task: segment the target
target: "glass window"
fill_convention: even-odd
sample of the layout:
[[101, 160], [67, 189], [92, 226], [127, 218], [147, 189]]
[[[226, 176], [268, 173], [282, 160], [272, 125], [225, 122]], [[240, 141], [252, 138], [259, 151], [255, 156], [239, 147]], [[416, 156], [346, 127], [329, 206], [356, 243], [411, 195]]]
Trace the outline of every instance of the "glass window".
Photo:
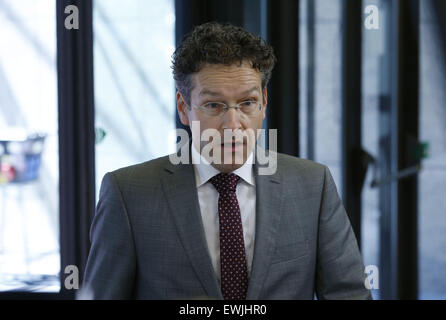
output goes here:
[[[341, 92], [341, 72], [342, 26], [341, 15], [342, 1], [336, 0], [300, 0], [300, 120], [300, 134], [301, 156], [324, 164], [328, 166], [334, 178], [340, 197], [342, 192], [341, 161]], [[308, 29], [311, 25], [311, 14], [314, 18], [313, 37]]]
[[106, 172], [175, 152], [175, 139], [171, 139], [176, 126], [175, 117], [174, 83], [170, 66], [175, 43], [175, 20], [173, 0], [158, 1], [154, 0], [131, 0], [122, 5], [122, 1], [98, 0], [93, 2], [94, 8], [94, 64], [95, 86], [95, 123], [97, 140], [96, 153], [96, 178], [97, 200], [101, 180]]
[[423, 162], [423, 167], [418, 178], [419, 186], [418, 191], [419, 205], [419, 299], [446, 299], [446, 279], [443, 275], [446, 268], [446, 258], [444, 254], [446, 250], [446, 200], [445, 196], [446, 176], [446, 108], [445, 104], [446, 98], [446, 93], [444, 89], [446, 85], [446, 68], [445, 53], [441, 47], [439, 32], [429, 5], [430, 1], [420, 1], [420, 117], [419, 121], [420, 131], [420, 140], [428, 144], [428, 156]]
[[[381, 80], [385, 78], [389, 79], [389, 75], [383, 65], [387, 60], [388, 49], [385, 44], [390, 31], [385, 25], [386, 6], [380, 0], [365, 0], [363, 4], [363, 12], [368, 5], [373, 5], [379, 8], [379, 29], [370, 29], [362, 28], [362, 131], [362, 148], [375, 159], [375, 163], [369, 165], [362, 193], [362, 212], [361, 233], [362, 253], [365, 265], [380, 266], [380, 236], [381, 210], [388, 210], [380, 206], [380, 190], [382, 195], [388, 193], [388, 186], [374, 187], [372, 184], [378, 173], [378, 160], [385, 151], [390, 132], [388, 127], [383, 128], [388, 121], [383, 121], [389, 113], [382, 113], [382, 103], [385, 99], [381, 98], [389, 95]], [[374, 299], [380, 299], [380, 289], [371, 289]]]
[[56, 3], [52, 1], [5, 0], [0, 2], [0, 37], [2, 45], [0, 52], [0, 291], [38, 291], [56, 292], [60, 290], [58, 276], [60, 269], [59, 240], [59, 223], [58, 218], [59, 208], [58, 185], [59, 181], [58, 150], [57, 78], [56, 65]]

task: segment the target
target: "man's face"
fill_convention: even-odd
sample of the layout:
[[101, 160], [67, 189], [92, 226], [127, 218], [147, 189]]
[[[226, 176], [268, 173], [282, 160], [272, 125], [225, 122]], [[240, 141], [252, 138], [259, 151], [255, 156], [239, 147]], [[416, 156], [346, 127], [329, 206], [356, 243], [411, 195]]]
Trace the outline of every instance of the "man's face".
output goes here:
[[[242, 166], [252, 152], [257, 134], [257, 130], [262, 128], [262, 123], [265, 116], [267, 94], [266, 89], [262, 90], [261, 79], [261, 73], [253, 68], [247, 61], [239, 65], [234, 64], [229, 66], [217, 64], [207, 64], [197, 73], [192, 75], [193, 87], [191, 94], [190, 107], [186, 105], [181, 93], [177, 92], [177, 106], [181, 121], [185, 125], [191, 126], [193, 121], [197, 121], [201, 124], [199, 130], [192, 126], [192, 133], [194, 146], [199, 151], [203, 151], [205, 146], [211, 142], [207, 141], [201, 141], [201, 134], [208, 129], [214, 129], [219, 132], [222, 141], [214, 140], [210, 143], [214, 149], [219, 148], [221, 156], [219, 163], [210, 163], [221, 172], [231, 172]], [[210, 116], [197, 107], [210, 102], [222, 102], [231, 107], [246, 100], [254, 100], [259, 102], [263, 107], [254, 114], [249, 116], [236, 109], [231, 108], [219, 116]], [[243, 139], [231, 137], [231, 133], [236, 136], [247, 135], [253, 139]], [[254, 138], [251, 134], [255, 133]]]

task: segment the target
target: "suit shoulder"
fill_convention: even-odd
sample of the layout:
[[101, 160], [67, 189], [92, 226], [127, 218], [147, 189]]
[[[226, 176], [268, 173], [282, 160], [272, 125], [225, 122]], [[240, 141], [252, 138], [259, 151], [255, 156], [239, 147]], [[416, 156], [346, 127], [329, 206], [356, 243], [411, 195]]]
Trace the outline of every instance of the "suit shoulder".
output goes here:
[[[155, 159], [132, 165], [120, 168], [110, 172], [117, 180], [121, 182], [124, 181], [138, 179], [136, 180], [143, 179], [148, 181], [162, 175], [167, 164], [169, 160], [169, 156], [164, 156]], [[148, 180], [146, 178], [152, 178]]]
[[320, 163], [310, 160], [296, 157], [281, 153], [277, 153], [278, 168], [280, 168], [284, 173], [288, 174], [292, 172], [297, 172], [302, 173], [304, 172], [308, 174], [323, 174], [325, 170], [326, 166]]
[[299, 189], [301, 194], [306, 195], [305, 198], [310, 198], [315, 194], [320, 194], [325, 183], [327, 171], [329, 172], [328, 168], [324, 165], [311, 160], [304, 159], [283, 154], [278, 154], [277, 159], [278, 163], [277, 166], [277, 170], [282, 178], [282, 181], [289, 186], [294, 186], [294, 190]]

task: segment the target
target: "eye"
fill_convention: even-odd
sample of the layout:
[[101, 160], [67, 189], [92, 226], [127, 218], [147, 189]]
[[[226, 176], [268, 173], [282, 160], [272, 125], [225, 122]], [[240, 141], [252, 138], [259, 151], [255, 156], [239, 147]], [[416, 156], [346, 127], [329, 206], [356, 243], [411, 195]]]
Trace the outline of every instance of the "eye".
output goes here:
[[243, 108], [249, 108], [254, 106], [258, 103], [256, 101], [252, 100], [246, 100], [248, 101], [244, 101], [240, 103], [240, 106]]
[[212, 109], [215, 109], [220, 107], [222, 105], [218, 103], [211, 103], [210, 106]]
[[203, 106], [207, 109], [216, 109], [220, 108], [222, 104], [217, 102], [211, 102], [207, 103]]

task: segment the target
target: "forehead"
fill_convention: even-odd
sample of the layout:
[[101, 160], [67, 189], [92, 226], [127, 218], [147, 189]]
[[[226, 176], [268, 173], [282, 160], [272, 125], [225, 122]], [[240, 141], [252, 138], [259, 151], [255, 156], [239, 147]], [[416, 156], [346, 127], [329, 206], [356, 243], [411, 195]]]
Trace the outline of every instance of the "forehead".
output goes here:
[[198, 98], [204, 95], [214, 94], [225, 95], [230, 95], [245, 92], [253, 88], [257, 88], [257, 91], [261, 92], [261, 73], [257, 70], [251, 67], [249, 63], [245, 62], [239, 65], [237, 64], [232, 65], [208, 64], [202, 67], [200, 71], [193, 75], [194, 87], [192, 94]]

